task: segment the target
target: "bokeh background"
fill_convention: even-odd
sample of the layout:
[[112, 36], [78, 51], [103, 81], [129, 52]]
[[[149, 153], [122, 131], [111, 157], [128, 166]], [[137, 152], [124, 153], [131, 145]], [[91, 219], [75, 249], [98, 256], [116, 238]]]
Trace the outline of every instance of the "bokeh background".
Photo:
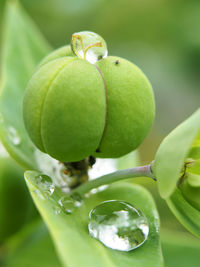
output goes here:
[[[54, 49], [69, 43], [71, 38], [72, 33], [84, 30], [94, 31], [101, 35], [107, 42], [109, 55], [116, 55], [129, 59], [141, 68], [147, 76], [151, 82], [155, 93], [156, 105], [156, 117], [154, 125], [149, 135], [139, 149], [139, 156], [142, 163], [147, 163], [152, 160], [159, 144], [166, 135], [200, 106], [200, 1], [196, 0], [84, 0], [21, 0], [21, 3], [40, 29]], [[150, 182], [142, 181], [151, 191], [154, 195], [160, 212], [163, 231], [167, 229], [185, 232], [184, 228], [180, 225], [171, 213], [165, 203], [158, 196], [156, 187]], [[5, 0], [0, 0], [0, 31], [2, 24], [2, 17]], [[166, 252], [170, 252], [170, 247]]]

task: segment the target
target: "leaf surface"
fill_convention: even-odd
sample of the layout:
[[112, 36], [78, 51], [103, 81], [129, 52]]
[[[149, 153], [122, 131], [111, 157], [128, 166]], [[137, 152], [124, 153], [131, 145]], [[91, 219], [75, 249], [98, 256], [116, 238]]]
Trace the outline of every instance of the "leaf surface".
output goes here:
[[[57, 189], [53, 195], [48, 198], [38, 187], [36, 181], [39, 173], [32, 171], [25, 172], [26, 181], [36, 205], [48, 227], [64, 266], [89, 266], [95, 266], [99, 267], [108, 266], [114, 266], [121, 267], [132, 266], [143, 267], [150, 266], [154, 267], [158, 266], [162, 266], [162, 257], [159, 239], [159, 220], [155, 205], [149, 193], [143, 188], [137, 185], [132, 185], [129, 183], [117, 183], [110, 186], [105, 190], [92, 195], [88, 198], [85, 198], [82, 206], [76, 209], [71, 215], [61, 210], [60, 214], [57, 212], [60, 207], [57, 201], [65, 194]], [[142, 211], [148, 219], [150, 230], [149, 236], [146, 242], [140, 247], [130, 252], [125, 252], [113, 250], [106, 247], [98, 241], [89, 236], [88, 229], [88, 216], [91, 209], [106, 200], [122, 200], [130, 203]]]
[[13, 158], [21, 165], [25, 168], [37, 169], [37, 166], [33, 151], [35, 149], [26, 132], [23, 121], [22, 106], [24, 90], [25, 90], [27, 83], [33, 73], [36, 66], [40, 61], [50, 50], [49, 46], [45, 41], [31, 20], [25, 13], [18, 3], [17, 1], [8, 1], [6, 8], [4, 24], [3, 48], [2, 53], [2, 71], [0, 81], [1, 94], [0, 99], [0, 137], [4, 145]]
[[33, 267], [37, 266], [38, 267], [60, 267], [61, 265], [57, 256], [51, 239], [49, 235], [48, 230], [44, 224], [41, 220], [30, 223], [15, 235], [10, 238], [3, 246], [4, 250], [6, 251], [6, 255], [2, 256], [3, 266], [8, 267], [21, 267], [26, 266]]
[[200, 108], [195, 113], [176, 128], [165, 138], [159, 147], [155, 157], [155, 161], [153, 165], [153, 170], [156, 177], [158, 181], [158, 187], [160, 194], [163, 198], [168, 198], [174, 191], [184, 165], [184, 162], [196, 138], [200, 131]]
[[181, 223], [191, 232], [198, 237], [200, 237], [200, 212], [196, 208], [189, 204], [180, 191], [181, 190], [176, 189], [174, 193], [166, 200], [169, 207], [174, 214]]

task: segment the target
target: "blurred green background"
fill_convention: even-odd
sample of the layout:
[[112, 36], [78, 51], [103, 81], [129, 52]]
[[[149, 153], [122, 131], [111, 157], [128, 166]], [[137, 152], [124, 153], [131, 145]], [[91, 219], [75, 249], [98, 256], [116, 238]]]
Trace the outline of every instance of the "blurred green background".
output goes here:
[[[199, 28], [200, 22], [200, 1], [196, 0], [85, 0], [21, 0], [22, 5], [35, 22], [54, 49], [69, 43], [71, 38], [72, 33], [84, 30], [94, 31], [101, 35], [107, 42], [109, 55], [116, 55], [129, 59], [141, 68], [147, 76], [151, 82], [155, 93], [156, 105], [156, 119], [153, 127], [149, 135], [141, 146], [139, 150], [142, 163], [147, 163], [152, 160], [160, 142], [173, 128], [186, 118], [199, 107], [200, 101], [200, 32]], [[151, 191], [154, 195], [160, 212], [163, 229], [185, 231], [169, 211], [167, 206], [158, 196], [156, 188], [151, 182], [142, 181]], [[168, 258], [174, 259], [170, 250], [169, 245], [171, 241], [164, 241], [165, 247], [164, 252]], [[1, 34], [3, 8], [5, 4], [5, 0], [0, 0], [0, 30]], [[168, 266], [177, 266], [178, 262], [173, 264], [173, 259]], [[192, 238], [189, 233], [185, 240]], [[184, 251], [179, 248], [180, 254]], [[192, 266], [197, 266], [195, 262]], [[175, 247], [172, 250], [176, 251]]]

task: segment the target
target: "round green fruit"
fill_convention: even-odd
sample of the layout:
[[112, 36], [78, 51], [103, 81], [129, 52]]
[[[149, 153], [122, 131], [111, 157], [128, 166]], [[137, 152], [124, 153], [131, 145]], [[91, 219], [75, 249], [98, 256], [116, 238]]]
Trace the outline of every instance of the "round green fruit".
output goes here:
[[150, 129], [153, 122], [155, 109], [153, 92], [150, 83], [140, 69], [130, 62], [124, 59], [116, 57], [108, 57], [98, 61], [95, 65], [77, 57], [72, 57], [69, 47], [65, 47], [54, 52], [45, 59], [41, 63], [32, 77], [27, 87], [24, 98], [24, 105], [23, 109], [25, 126], [34, 144], [42, 151], [61, 161], [69, 162], [78, 161], [91, 155], [103, 158], [110, 157], [114, 158], [122, 156], [130, 152], [139, 146], [146, 136]]

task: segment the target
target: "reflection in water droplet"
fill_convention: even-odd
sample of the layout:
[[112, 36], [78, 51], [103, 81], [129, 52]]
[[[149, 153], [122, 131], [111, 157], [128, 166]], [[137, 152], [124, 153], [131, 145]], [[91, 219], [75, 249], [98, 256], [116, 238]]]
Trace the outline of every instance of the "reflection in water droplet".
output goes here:
[[74, 33], [72, 36], [71, 46], [73, 51], [78, 57], [86, 60], [93, 64], [102, 59], [103, 58], [107, 57], [108, 52], [107, 50], [107, 46], [105, 41], [102, 37], [97, 34], [93, 32], [85, 31], [81, 31], [83, 32]]
[[111, 200], [102, 203], [94, 208], [89, 215], [89, 223], [88, 228], [91, 236], [97, 239], [101, 242], [106, 246], [110, 248], [122, 251], [129, 251], [134, 249], [142, 245], [146, 241], [149, 232], [149, 228], [147, 220], [143, 213], [131, 205], [125, 202], [116, 200]]
[[14, 145], [19, 145], [21, 143], [21, 139], [17, 131], [14, 127], [10, 126], [8, 128], [8, 136], [11, 141]]
[[37, 176], [36, 180], [36, 184], [42, 192], [46, 194], [46, 196], [48, 196], [52, 195], [55, 189], [55, 187], [53, 183], [51, 178], [49, 176], [45, 175], [40, 175], [38, 176]]
[[75, 209], [74, 202], [73, 200], [66, 196], [63, 196], [58, 202], [60, 206], [64, 209], [67, 214], [71, 214], [74, 210]]

